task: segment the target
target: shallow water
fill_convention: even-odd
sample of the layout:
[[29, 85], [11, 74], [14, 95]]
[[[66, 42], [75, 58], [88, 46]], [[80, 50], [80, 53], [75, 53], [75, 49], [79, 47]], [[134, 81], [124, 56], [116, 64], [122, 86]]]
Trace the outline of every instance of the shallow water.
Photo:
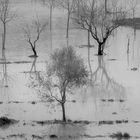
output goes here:
[[[81, 139], [85, 140], [93, 138], [97, 140], [111, 140], [109, 136], [113, 133], [122, 132], [126, 132], [130, 134], [132, 140], [136, 137], [140, 137], [140, 112], [139, 108], [140, 104], [140, 97], [139, 93], [140, 89], [139, 82], [140, 84], [140, 69], [139, 71], [140, 58], [139, 39], [140, 31], [129, 28], [120, 28], [110, 37], [105, 51], [106, 55], [102, 57], [96, 56], [97, 51], [96, 47], [90, 49], [90, 62], [88, 59], [88, 49], [85, 47], [80, 47], [87, 44], [87, 32], [73, 29], [70, 30], [70, 37], [68, 43], [65, 37], [65, 24], [61, 25], [62, 19], [65, 22], [64, 18], [62, 18], [65, 12], [60, 10], [58, 15], [58, 10], [54, 10], [54, 18], [52, 35], [47, 28], [38, 44], [38, 54], [39, 56], [36, 60], [28, 57], [32, 53], [28, 45], [24, 40], [22, 30], [24, 22], [30, 22], [36, 11], [43, 22], [47, 16], [48, 9], [37, 4], [31, 4], [27, 1], [14, 4], [13, 9], [17, 9], [18, 16], [16, 20], [9, 24], [7, 34], [6, 50], [3, 56], [0, 53], [0, 62], [5, 62], [0, 64], [0, 116], [7, 116], [8, 118], [12, 118], [20, 122], [5, 129], [0, 129], [0, 138], [10, 139], [33, 139], [33, 135], [35, 135], [34, 139], [38, 139], [37, 136], [41, 136], [41, 139], [50, 139], [50, 134], [54, 134], [58, 137], [55, 139]], [[56, 48], [60, 48], [67, 45], [69, 45], [74, 47], [79, 55], [83, 58], [88, 70], [91, 72], [91, 82], [82, 88], [74, 90], [75, 94], [69, 98], [69, 100], [66, 105], [66, 114], [68, 119], [73, 120], [86, 120], [92, 122], [88, 124], [59, 124], [46, 125], [40, 126], [32, 121], [52, 120], [56, 119], [61, 121], [61, 107], [56, 103], [52, 104], [41, 101], [35, 89], [31, 87], [33, 81], [38, 78], [39, 74], [46, 71], [50, 55]], [[112, 121], [114, 124], [108, 124], [98, 125], [102, 121]], [[129, 121], [126, 123], [116, 123], [117, 120], [121, 120]], [[127, 53], [128, 43], [129, 39], [129, 53]], [[92, 40], [92, 44], [96, 43]], [[90, 70], [89, 64], [92, 66]], [[70, 101], [75, 100], [74, 103]]]

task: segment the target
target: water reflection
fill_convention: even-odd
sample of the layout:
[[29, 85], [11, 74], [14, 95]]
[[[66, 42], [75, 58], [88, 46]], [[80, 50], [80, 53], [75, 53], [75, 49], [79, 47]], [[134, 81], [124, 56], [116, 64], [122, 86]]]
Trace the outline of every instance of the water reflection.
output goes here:
[[[8, 103], [10, 100], [10, 94], [9, 96], [10, 90], [10, 82], [12, 78], [9, 76], [8, 72], [8, 68], [7, 64], [8, 66], [7, 62], [8, 64], [6, 57], [5, 50], [2, 50], [2, 59], [1, 64], [2, 70], [1, 68], [2, 72], [1, 70], [0, 85], [0, 101], [3, 102]], [[3, 114], [7, 116], [10, 114], [10, 110], [8, 106], [6, 105], [5, 105]]]
[[107, 72], [106, 64], [104, 58], [104, 56], [98, 56], [98, 65], [96, 69], [92, 74], [90, 82], [88, 86], [87, 93], [89, 94], [82, 94], [84, 95], [84, 99], [83, 97], [84, 101], [86, 98], [85, 96], [89, 95], [90, 97], [93, 96], [95, 101], [96, 100], [98, 99], [100, 100], [104, 100], [121, 101], [126, 100], [125, 88], [120, 84], [118, 83], [110, 76], [108, 70]]
[[9, 100], [9, 97], [8, 92], [10, 89], [10, 82], [12, 79], [8, 73], [8, 63], [6, 57], [5, 50], [2, 50], [2, 57], [1, 61], [2, 59], [1, 64], [2, 69], [1, 74], [0, 86], [1, 92], [1, 100]]
[[37, 67], [36, 64], [37, 66], [37, 58], [33, 58], [33, 61], [32, 61], [30, 70], [27, 72], [25, 72], [29, 74], [29, 82], [30, 80], [29, 84], [30, 82], [29, 87], [33, 87], [37, 84], [34, 83], [40, 79], [40, 72]]
[[[85, 134], [86, 130], [87, 129], [83, 127], [85, 126], [74, 124], [70, 123], [72, 124], [67, 123], [69, 124], [65, 124], [61, 123], [63, 124], [52, 125], [49, 131], [50, 136], [52, 135], [53, 137], [53, 135], [57, 137], [57, 140], [63, 140], [77, 138], [75, 139], [80, 140], [83, 139], [79, 136], [83, 136]], [[52, 139], [51, 136], [50, 139]]]
[[8, 80], [7, 67], [7, 62], [5, 52], [5, 50], [2, 50], [2, 73], [1, 86], [7, 88], [8, 86]]
[[130, 68], [131, 70], [135, 68], [136, 69], [138, 69], [139, 65], [139, 56], [140, 58], [139, 54], [140, 50], [139, 52], [139, 47], [137, 45], [138, 41], [137, 43], [137, 35], [138, 37], [137, 33], [138, 34], [136, 29], [133, 29], [133, 31], [131, 33], [127, 34], [126, 42], [127, 46], [126, 45], [127, 51], [126, 49], [127, 55], [126, 54], [127, 60], [127, 65], [128, 69]]

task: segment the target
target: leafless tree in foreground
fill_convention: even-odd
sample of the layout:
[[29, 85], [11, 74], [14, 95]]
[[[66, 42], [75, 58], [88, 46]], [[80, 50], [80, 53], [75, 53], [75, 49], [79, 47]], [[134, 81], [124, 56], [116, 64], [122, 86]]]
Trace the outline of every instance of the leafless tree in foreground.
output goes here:
[[24, 28], [23, 27], [24, 36], [27, 42], [31, 48], [34, 54], [35, 55], [30, 56], [33, 57], [38, 57], [36, 49], [37, 45], [38, 40], [39, 42], [40, 37], [47, 25], [47, 23], [41, 24], [38, 18], [37, 19], [33, 21], [31, 25], [27, 24], [26, 24]]
[[73, 48], [71, 47], [66, 47], [59, 50], [57, 50], [52, 54], [51, 58], [52, 62], [49, 67], [47, 72], [47, 76], [45, 76], [43, 75], [39, 82], [39, 84], [42, 89], [42, 92], [44, 88], [44, 92], [43, 93], [41, 92], [42, 95], [41, 96], [45, 99], [53, 99], [55, 100], [61, 105], [62, 109], [63, 117], [63, 121], [66, 122], [65, 108], [65, 104], [67, 100], [68, 93], [71, 93], [72, 88], [79, 86], [80, 86], [86, 83], [86, 79], [88, 75], [82, 59], [76, 55], [76, 54]]
[[10, 0], [0, 0], [0, 21], [2, 22], [3, 26], [2, 41], [2, 49], [5, 49], [6, 36], [7, 24], [9, 21], [10, 23], [11, 19], [12, 21], [15, 16], [15, 14], [12, 14], [11, 9]]
[[[105, 44], [107, 40], [115, 29], [119, 27], [119, 25], [115, 23], [115, 21], [124, 18], [124, 17], [125, 14], [121, 12], [115, 18], [113, 14], [106, 14], [104, 6], [104, 4], [97, 4], [95, 3], [93, 6], [93, 2], [85, 2], [80, 5], [81, 9], [80, 11], [80, 15], [78, 15], [78, 17], [76, 13], [76, 19], [75, 17], [74, 20], [80, 28], [88, 31], [91, 35], [94, 40], [96, 40], [96, 41], [98, 45], [98, 55], [103, 55], [105, 46]], [[97, 2], [94, 0], [92, 1]]]

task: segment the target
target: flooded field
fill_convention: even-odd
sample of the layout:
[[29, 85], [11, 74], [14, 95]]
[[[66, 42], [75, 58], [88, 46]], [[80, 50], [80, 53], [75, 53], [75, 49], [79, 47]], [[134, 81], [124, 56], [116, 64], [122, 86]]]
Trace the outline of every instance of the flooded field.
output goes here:
[[[88, 42], [87, 33], [86, 31], [78, 29], [70, 28], [69, 39], [66, 39], [66, 14], [65, 10], [59, 9], [53, 9], [53, 20], [52, 29], [51, 33], [48, 26], [44, 32], [43, 32], [37, 46], [38, 57], [34, 58], [29, 57], [33, 53], [25, 39], [24, 40], [23, 28], [26, 23], [31, 23], [33, 18], [38, 15], [39, 19], [43, 22], [49, 19], [49, 9], [39, 3], [32, 3], [27, 0], [25, 1], [16, 1], [12, 3], [12, 10], [16, 11], [17, 15], [15, 20], [11, 21], [7, 28], [6, 48], [4, 51], [0, 51], [0, 118], [0, 140], [48, 140], [52, 139], [65, 140], [87, 140], [91, 139], [100, 140], [108, 140], [117, 139], [115, 140], [128, 139], [133, 140], [140, 139], [140, 92], [140, 66], [140, 50], [139, 46], [140, 42], [139, 38], [140, 34], [140, 30], [135, 30], [128, 27], [119, 27], [108, 40], [106, 44], [105, 55], [101, 56], [97, 56], [97, 48], [93, 39], [90, 43], [96, 46], [89, 49], [86, 46]], [[66, 104], [66, 113], [67, 123], [62, 123], [62, 113], [60, 104], [55, 101], [42, 101], [39, 95], [37, 88], [32, 85], [40, 77], [41, 73], [47, 72], [50, 56], [56, 48], [60, 48], [68, 46], [71, 46], [75, 49], [77, 54], [83, 59], [89, 73], [89, 82], [82, 87], [73, 89], [73, 94], [69, 95]], [[129, 46], [129, 54], [127, 52]], [[1, 39], [0, 44], [2, 44]], [[8, 118], [12, 121], [6, 119]]]

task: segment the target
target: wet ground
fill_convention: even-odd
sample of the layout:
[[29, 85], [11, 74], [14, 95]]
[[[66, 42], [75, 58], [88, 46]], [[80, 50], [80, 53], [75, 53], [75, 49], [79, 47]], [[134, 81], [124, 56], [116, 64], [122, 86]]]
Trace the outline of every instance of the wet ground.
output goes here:
[[[38, 14], [42, 22], [48, 18], [49, 10], [45, 7], [43, 7], [39, 4], [30, 4], [28, 1], [15, 3], [12, 9], [17, 11], [17, 18], [8, 25], [7, 35], [6, 50], [0, 54], [0, 117], [5, 117], [13, 120], [9, 121], [7, 119], [1, 120], [0, 127], [0, 139], [11, 140], [37, 140], [42, 139], [47, 140], [51, 139], [66, 140], [84, 140], [93, 139], [97, 140], [126, 139], [134, 140], [136, 139], [140, 139], [140, 112], [139, 108], [140, 104], [140, 97], [139, 93], [140, 89], [139, 82], [140, 84], [140, 69], [139, 71], [140, 58], [139, 39], [140, 31], [129, 28], [122, 27], [117, 30], [107, 43], [107, 47], [105, 51], [106, 55], [100, 57], [96, 56], [97, 50], [96, 46], [90, 49], [90, 57], [88, 57], [87, 40], [87, 32], [74, 29], [70, 29], [70, 36], [68, 42], [65, 38], [65, 20], [64, 16], [66, 11], [54, 9], [53, 29], [51, 34], [48, 28], [43, 34], [40, 41], [38, 43], [38, 47], [37, 49], [39, 57], [37, 59], [28, 57], [32, 52], [24, 39], [22, 28], [25, 22], [30, 22], [36, 12]], [[74, 94], [68, 98], [66, 105], [66, 114], [68, 121], [66, 124], [61, 122], [62, 115], [61, 114], [61, 108], [57, 102], [43, 102], [37, 92], [36, 87], [31, 86], [34, 81], [38, 79], [41, 73], [46, 71], [49, 63], [49, 56], [56, 48], [60, 48], [68, 45], [73, 46], [78, 54], [83, 58], [88, 70], [90, 74], [88, 85], [81, 88], [73, 90]], [[93, 40], [90, 43], [95, 44]], [[129, 46], [129, 54], [127, 52]]]

